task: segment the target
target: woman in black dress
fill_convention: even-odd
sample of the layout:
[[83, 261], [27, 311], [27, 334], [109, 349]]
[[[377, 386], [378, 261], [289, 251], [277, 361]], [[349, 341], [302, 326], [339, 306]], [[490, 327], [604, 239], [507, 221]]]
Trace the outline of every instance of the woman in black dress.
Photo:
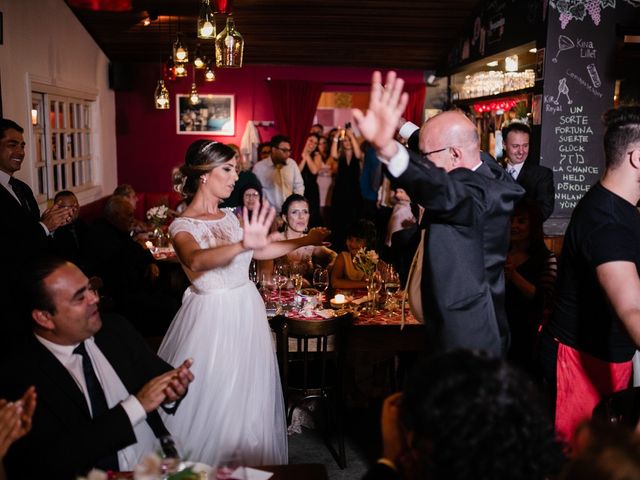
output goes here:
[[346, 128], [343, 132], [333, 137], [331, 149], [331, 156], [337, 159], [338, 164], [332, 199], [332, 235], [333, 249], [337, 251], [345, 251], [346, 230], [347, 226], [352, 224], [361, 217], [362, 207], [362, 198], [360, 190], [360, 181], [362, 154], [360, 147], [350, 128]]

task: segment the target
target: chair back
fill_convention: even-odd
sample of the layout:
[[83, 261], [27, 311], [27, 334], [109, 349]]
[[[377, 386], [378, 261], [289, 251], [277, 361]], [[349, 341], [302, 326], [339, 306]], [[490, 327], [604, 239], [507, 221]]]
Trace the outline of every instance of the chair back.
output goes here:
[[308, 397], [320, 396], [328, 389], [334, 389], [340, 386], [345, 348], [346, 328], [351, 322], [351, 314], [347, 313], [338, 317], [322, 320], [303, 320], [288, 318], [284, 316], [277, 316], [272, 319], [271, 326], [276, 335], [276, 346], [283, 391], [286, 399], [291, 391], [297, 391]]

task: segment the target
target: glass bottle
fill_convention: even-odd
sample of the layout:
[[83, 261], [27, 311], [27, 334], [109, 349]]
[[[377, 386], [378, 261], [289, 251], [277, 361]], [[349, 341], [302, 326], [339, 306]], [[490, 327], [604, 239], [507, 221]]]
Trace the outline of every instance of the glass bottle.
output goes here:
[[228, 15], [226, 22], [226, 26], [224, 30], [217, 35], [215, 40], [216, 62], [217, 67], [230, 68], [238, 68], [242, 67], [243, 57], [244, 41], [242, 36], [235, 28], [235, 23], [232, 15]]

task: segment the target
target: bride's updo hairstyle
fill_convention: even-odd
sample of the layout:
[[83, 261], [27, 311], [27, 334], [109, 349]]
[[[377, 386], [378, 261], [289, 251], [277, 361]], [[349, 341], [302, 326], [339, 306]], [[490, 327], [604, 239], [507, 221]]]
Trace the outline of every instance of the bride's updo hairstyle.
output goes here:
[[232, 159], [236, 152], [230, 147], [224, 144], [218, 142], [205, 140], [197, 140], [188, 147], [185, 157], [184, 164], [179, 168], [179, 172], [173, 178], [175, 190], [182, 194], [187, 199], [192, 199], [198, 188], [201, 176], [209, 172], [216, 167], [222, 165]]

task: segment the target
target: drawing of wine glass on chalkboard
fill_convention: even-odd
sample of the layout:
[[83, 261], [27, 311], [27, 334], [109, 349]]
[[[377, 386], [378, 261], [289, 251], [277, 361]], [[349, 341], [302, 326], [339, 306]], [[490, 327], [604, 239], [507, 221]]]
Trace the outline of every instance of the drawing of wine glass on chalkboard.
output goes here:
[[566, 82], [566, 78], [564, 77], [559, 80], [558, 89], [558, 94], [555, 100], [554, 99], [554, 104], [557, 105], [559, 104], [559, 100], [561, 95], [565, 95], [567, 99], [567, 104], [572, 104], [573, 102], [569, 96], [569, 89]]
[[558, 51], [556, 55], [552, 60], [556, 64], [558, 61], [557, 56], [563, 51], [571, 49], [575, 47], [575, 45], [572, 39], [564, 35], [559, 35], [558, 40]]

